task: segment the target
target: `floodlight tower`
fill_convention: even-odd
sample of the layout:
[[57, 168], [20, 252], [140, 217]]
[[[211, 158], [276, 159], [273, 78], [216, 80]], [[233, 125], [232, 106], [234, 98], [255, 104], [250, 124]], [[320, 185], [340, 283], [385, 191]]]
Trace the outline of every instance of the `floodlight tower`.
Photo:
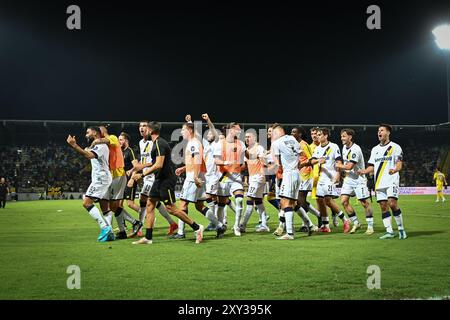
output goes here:
[[437, 27], [432, 31], [435, 37], [435, 41], [437, 45], [440, 49], [444, 50], [445, 54], [446, 63], [447, 79], [447, 94], [448, 116], [448, 122], [450, 122], [450, 24], [445, 24]]

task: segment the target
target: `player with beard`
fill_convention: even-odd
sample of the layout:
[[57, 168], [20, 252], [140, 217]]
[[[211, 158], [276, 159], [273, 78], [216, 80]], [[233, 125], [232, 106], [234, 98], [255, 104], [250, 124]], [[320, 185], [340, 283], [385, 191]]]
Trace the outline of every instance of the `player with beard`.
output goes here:
[[[86, 192], [83, 202], [83, 207], [87, 210], [90, 215], [98, 224], [101, 230], [97, 240], [101, 242], [111, 241], [115, 239], [111, 225], [104, 217], [94, 203], [100, 200], [100, 205], [104, 207], [108, 207], [108, 200], [103, 200], [107, 195], [112, 180], [112, 176], [109, 167], [109, 150], [106, 144], [100, 144], [95, 146], [91, 149], [87, 148], [83, 149], [78, 145], [74, 136], [69, 135], [66, 141], [76, 152], [87, 159], [91, 161], [91, 183]], [[101, 133], [100, 128], [96, 127], [87, 128], [85, 137], [89, 142], [95, 139], [101, 138]]]

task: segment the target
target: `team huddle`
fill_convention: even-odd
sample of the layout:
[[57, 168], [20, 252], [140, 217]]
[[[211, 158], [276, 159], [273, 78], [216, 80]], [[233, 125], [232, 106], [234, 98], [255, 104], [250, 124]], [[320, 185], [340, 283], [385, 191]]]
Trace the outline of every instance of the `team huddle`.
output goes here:
[[[91, 161], [92, 170], [91, 181], [83, 200], [83, 206], [100, 227], [98, 241], [102, 242], [128, 238], [139, 237], [133, 244], [152, 244], [156, 209], [170, 225], [167, 234], [172, 239], [185, 238], [185, 225], [189, 225], [194, 231], [196, 243], [202, 242], [205, 230], [216, 231], [216, 238], [222, 238], [227, 230], [227, 209], [231, 209], [235, 215], [232, 231], [237, 238], [245, 233], [253, 211], [258, 212], [259, 220], [254, 232], [270, 232], [264, 198], [277, 210], [279, 223], [273, 234], [280, 240], [294, 240], [294, 214], [298, 215], [302, 222], [301, 230], [310, 236], [317, 232], [331, 233], [328, 207], [331, 211], [332, 225], [337, 227], [342, 220], [344, 233], [356, 233], [362, 226], [349, 200], [355, 196], [364, 209], [367, 226], [366, 235], [374, 234], [374, 221], [366, 175], [373, 175], [377, 201], [380, 206], [385, 232], [379, 239], [395, 238], [391, 216], [391, 211], [397, 226], [399, 240], [408, 238], [403, 225], [402, 213], [398, 205], [399, 187], [399, 173], [402, 168], [402, 148], [390, 140], [391, 126], [382, 123], [378, 129], [379, 144], [373, 147], [366, 167], [362, 149], [354, 142], [355, 132], [348, 128], [341, 131], [342, 152], [338, 145], [329, 141], [329, 129], [315, 127], [310, 130], [311, 144], [306, 143], [306, 130], [300, 126], [293, 127], [289, 135], [281, 124], [270, 124], [267, 133], [267, 143], [258, 143], [258, 134], [253, 130], [245, 131], [245, 142], [241, 140], [241, 126], [234, 121], [218, 131], [207, 114], [203, 114], [202, 119], [206, 121], [208, 130], [203, 137], [198, 133], [190, 115], [186, 116], [181, 132], [184, 145], [182, 166], [175, 168], [169, 143], [160, 136], [161, 126], [157, 121], [143, 121], [139, 122], [140, 143], [140, 156], [136, 157], [130, 145], [130, 136], [123, 132], [118, 137], [108, 133], [107, 126], [89, 127], [86, 131], [86, 137], [91, 143], [90, 147], [82, 150], [73, 136], [68, 135], [67, 142], [78, 153]], [[196, 210], [209, 220], [207, 228], [193, 220], [188, 211], [189, 203], [193, 203]], [[178, 203], [175, 194], [177, 176], [186, 174]], [[137, 220], [124, 209], [125, 200], [128, 207], [139, 214]], [[136, 188], [141, 183], [139, 205], [134, 203]], [[112, 227], [112, 216], [117, 220], [118, 233], [114, 234]], [[306, 199], [309, 193], [316, 202], [316, 208]], [[132, 225], [131, 230], [127, 235], [126, 222]], [[343, 178], [340, 194], [336, 187]], [[318, 220], [316, 225], [311, 219], [309, 213]], [[338, 197], [344, 210], [335, 202]], [[171, 215], [178, 218], [178, 223], [172, 219]], [[101, 211], [94, 205], [99, 202]], [[247, 202], [244, 211], [244, 196]]]

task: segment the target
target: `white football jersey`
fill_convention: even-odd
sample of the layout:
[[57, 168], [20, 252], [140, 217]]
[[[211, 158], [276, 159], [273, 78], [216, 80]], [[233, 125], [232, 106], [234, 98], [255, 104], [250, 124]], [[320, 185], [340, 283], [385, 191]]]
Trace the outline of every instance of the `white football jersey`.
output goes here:
[[[201, 166], [203, 160], [204, 159], [200, 158], [198, 163], [196, 163], [192, 160], [195, 156], [200, 155], [202, 156], [203, 150], [202, 146], [199, 140], [195, 138], [188, 141], [186, 146], [185, 153], [186, 176], [186, 180], [189, 181], [193, 182], [194, 180], [194, 174], [195, 168], [197, 165]], [[199, 171], [199, 176], [201, 173], [201, 168]]]
[[[139, 141], [140, 153], [140, 162], [141, 164], [152, 163], [151, 152], [153, 145], [153, 141], [151, 140], [146, 140], [142, 139]], [[146, 181], [154, 179], [154, 174], [150, 174], [144, 177], [144, 181]], [[144, 168], [143, 172], [147, 171], [149, 169], [145, 168]]]
[[330, 142], [324, 146], [320, 145], [316, 147], [312, 156], [312, 159], [325, 159], [325, 163], [319, 165], [319, 182], [324, 183], [331, 184], [336, 176], [337, 172], [335, 166], [337, 160], [342, 160], [340, 149], [337, 144]]
[[206, 172], [205, 176], [207, 180], [211, 178], [220, 178], [221, 174], [217, 167], [215, 163], [214, 156], [214, 149], [217, 142], [213, 141], [214, 142], [210, 142], [203, 138], [204, 157], [206, 168]]
[[380, 144], [376, 146], [372, 149], [370, 158], [367, 164], [374, 166], [374, 174], [375, 188], [376, 190], [390, 187], [399, 185], [399, 174], [398, 172], [392, 175], [388, 174], [390, 169], [394, 169], [397, 162], [403, 160], [403, 153], [401, 147], [397, 144], [391, 141], [385, 145]]
[[280, 165], [282, 166], [284, 172], [298, 172], [298, 168], [300, 149], [298, 141], [294, 137], [290, 135], [284, 135], [278, 139], [273, 142], [271, 147], [274, 158], [275, 157], [279, 156], [281, 161]]
[[361, 149], [359, 145], [353, 143], [349, 149], [345, 144], [342, 150], [342, 156], [344, 164], [350, 163], [354, 163], [353, 170], [346, 170], [346, 175], [344, 179], [345, 182], [353, 184], [358, 184], [362, 183], [366, 184], [367, 180], [366, 181], [365, 175], [361, 175], [357, 174], [357, 170], [365, 170], [365, 163], [363, 154]]
[[92, 169], [91, 172], [91, 176], [92, 182], [104, 182], [111, 178], [111, 174], [109, 168], [109, 147], [105, 144], [97, 144], [93, 148], [89, 150], [97, 156], [91, 160], [91, 165]]

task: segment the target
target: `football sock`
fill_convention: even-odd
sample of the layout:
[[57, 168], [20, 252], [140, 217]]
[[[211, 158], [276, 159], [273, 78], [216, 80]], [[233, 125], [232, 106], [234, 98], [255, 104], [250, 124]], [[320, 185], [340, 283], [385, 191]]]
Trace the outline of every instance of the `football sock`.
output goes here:
[[309, 203], [307, 201], [308, 210], [306, 211], [308, 211], [314, 215], [318, 218], [320, 217], [320, 212], [314, 207]]
[[107, 226], [108, 226], [99, 210], [95, 205], [91, 205], [90, 207], [86, 208], [86, 209], [91, 217], [95, 220], [96, 220], [100, 228], [101, 229]]
[[349, 220], [354, 224], [359, 224], [358, 218], [357, 217], [356, 212], [353, 211], [352, 213], [348, 213]]
[[385, 212], [383, 212], [382, 215], [383, 224], [386, 229], [386, 232], [390, 233], [394, 233], [393, 232], [391, 221], [391, 215], [389, 211]]
[[256, 205], [258, 213], [260, 214], [261, 222], [261, 226], [267, 227], [267, 213], [266, 213], [264, 204], [261, 199], [261, 203], [260, 203]]
[[217, 215], [218, 221], [219, 221], [223, 223], [225, 223], [224, 216], [225, 204], [221, 203], [220, 202], [217, 206]]
[[247, 200], [247, 203], [245, 215], [242, 224], [245, 228], [246, 227], [251, 216], [253, 211], [253, 207], [254, 201], [252, 200]]
[[404, 230], [402, 215], [400, 208], [396, 211], [392, 211], [392, 213], [396, 222], [399, 231], [400, 230]]
[[112, 222], [113, 212], [109, 210], [110, 211], [104, 212], [103, 211], [103, 215], [105, 220], [108, 225], [112, 227]]
[[160, 202], [159, 201], [156, 207], [160, 213], [167, 221], [170, 225], [174, 224], [174, 223], [173, 219], [172, 219], [167, 211], [167, 210], [164, 205], [160, 204], [162, 203]]
[[146, 215], [146, 202], [140, 202], [140, 206], [139, 219], [142, 223], [144, 223]]
[[373, 217], [372, 215], [370, 216], [366, 216], [366, 221], [368, 225], [368, 228], [372, 228], [373, 230]]
[[286, 231], [289, 235], [293, 235], [293, 208], [291, 207], [287, 207], [284, 209], [285, 215], [286, 227]]
[[235, 228], [239, 227], [240, 221], [242, 215], [243, 207], [242, 209], [243, 199], [243, 195], [242, 195], [239, 194], [235, 196], [235, 200], [236, 204], [235, 213], [236, 213], [234, 226]]
[[227, 204], [234, 213], [236, 213], [236, 207], [232, 200], [228, 198]]
[[119, 207], [114, 211], [114, 215], [118, 225], [119, 231], [121, 232], [125, 231], [125, 221], [123, 211], [124, 211], [123, 208]]
[[152, 240], [153, 230], [153, 228], [148, 228], [147, 227], [146, 232], [145, 238], [148, 240]]

